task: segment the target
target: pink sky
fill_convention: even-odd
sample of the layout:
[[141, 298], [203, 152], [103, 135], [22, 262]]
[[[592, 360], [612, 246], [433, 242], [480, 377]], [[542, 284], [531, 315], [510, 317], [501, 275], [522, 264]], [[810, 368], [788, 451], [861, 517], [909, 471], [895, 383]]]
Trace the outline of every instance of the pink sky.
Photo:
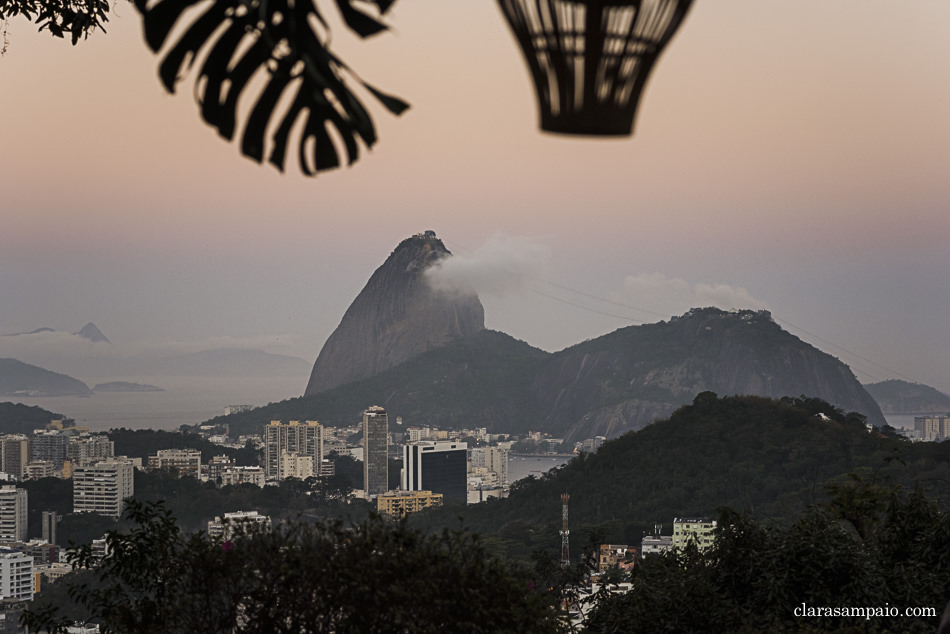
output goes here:
[[[336, 29], [341, 54], [366, 80], [413, 103], [399, 119], [372, 105], [381, 141], [353, 167], [307, 180], [292, 165], [285, 175], [246, 160], [199, 120], [188, 77], [174, 97], [165, 94], [156, 77], [157, 60], [142, 43], [138, 16], [130, 6], [116, 6], [107, 30], [73, 48], [18, 18], [8, 24], [9, 51], [0, 61], [0, 330], [7, 332], [46, 326], [74, 331], [92, 319], [114, 340], [282, 337], [279, 349], [311, 360], [370, 274], [403, 237], [433, 228], [457, 254], [490, 254], [502, 244], [540, 254], [522, 273], [526, 280], [501, 297], [483, 294], [488, 325], [551, 351], [632, 323], [685, 312], [692, 302], [717, 297], [771, 310], [790, 330], [853, 365], [863, 382], [898, 376], [950, 390], [950, 341], [944, 324], [950, 307], [950, 176], [950, 3], [923, 0], [894, 4], [883, 0], [698, 1], [646, 86], [633, 139], [605, 141], [567, 139], [538, 133], [529, 76], [494, 2], [401, 1], [391, 13], [393, 32], [359, 44]], [[546, 285], [550, 282], [644, 310], [627, 310]]]

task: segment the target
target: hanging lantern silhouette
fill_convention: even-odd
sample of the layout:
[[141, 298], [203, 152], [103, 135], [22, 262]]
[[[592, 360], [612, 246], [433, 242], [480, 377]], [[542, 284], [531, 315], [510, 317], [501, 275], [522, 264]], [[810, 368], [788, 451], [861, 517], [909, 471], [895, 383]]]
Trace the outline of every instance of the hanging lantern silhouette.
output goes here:
[[631, 136], [641, 92], [658, 57], [686, 16], [693, 0], [497, 0], [521, 48], [535, 84], [542, 130], [559, 133], [603, 136]]

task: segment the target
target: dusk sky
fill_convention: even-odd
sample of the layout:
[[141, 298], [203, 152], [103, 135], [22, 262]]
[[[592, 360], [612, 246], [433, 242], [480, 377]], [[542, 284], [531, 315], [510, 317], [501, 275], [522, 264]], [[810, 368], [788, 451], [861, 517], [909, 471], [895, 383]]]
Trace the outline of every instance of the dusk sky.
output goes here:
[[[529, 74], [494, 1], [400, 0], [387, 19], [393, 30], [361, 43], [336, 26], [333, 46], [363, 79], [412, 103], [411, 110], [396, 118], [367, 98], [381, 140], [353, 166], [306, 179], [291, 161], [285, 174], [249, 161], [199, 119], [189, 74], [174, 95], [166, 95], [157, 78], [158, 58], [146, 49], [135, 9], [116, 4], [106, 29], [73, 47], [18, 17], [7, 24], [9, 49], [0, 64], [0, 334], [46, 327], [73, 332], [91, 320], [121, 349], [249, 345], [312, 360], [370, 275], [402, 239], [432, 229], [458, 258], [457, 270], [479, 285], [488, 325], [550, 352], [631, 324], [658, 322], [697, 306], [768, 309], [782, 327], [849, 364], [863, 383], [898, 377], [950, 390], [950, 3], [943, 0], [698, 1], [657, 65], [644, 93], [633, 138], [617, 140], [572, 139], [540, 133]], [[14, 343], [0, 341], [0, 356], [17, 356]]]

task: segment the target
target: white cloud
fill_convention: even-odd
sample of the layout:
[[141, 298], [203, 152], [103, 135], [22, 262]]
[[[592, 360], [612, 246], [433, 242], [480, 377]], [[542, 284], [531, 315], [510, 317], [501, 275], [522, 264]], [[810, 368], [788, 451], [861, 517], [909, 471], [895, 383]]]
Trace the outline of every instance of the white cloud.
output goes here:
[[496, 235], [472, 253], [455, 254], [432, 267], [425, 274], [432, 287], [438, 290], [454, 292], [475, 292], [485, 295], [503, 296], [524, 291], [528, 283], [541, 277], [550, 259], [550, 249], [535, 238], [527, 237], [509, 237]]
[[625, 279], [622, 296], [623, 300], [645, 309], [673, 316], [680, 315], [694, 307], [717, 307], [725, 310], [740, 309], [768, 309], [767, 303], [752, 296], [748, 290], [742, 287], [718, 283], [692, 283], [682, 278], [668, 276], [658, 273], [630, 275]]
[[698, 306], [714, 306], [724, 309], [768, 309], [766, 302], [753, 297], [744, 287], [738, 287], [722, 284], [696, 284], [695, 289], [695, 299]]

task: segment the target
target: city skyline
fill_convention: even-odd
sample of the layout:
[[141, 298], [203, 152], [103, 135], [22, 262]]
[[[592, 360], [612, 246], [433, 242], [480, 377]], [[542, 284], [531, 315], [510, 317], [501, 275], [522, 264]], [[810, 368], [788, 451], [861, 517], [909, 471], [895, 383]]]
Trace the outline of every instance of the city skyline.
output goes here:
[[[0, 62], [0, 199], [5, 225], [0, 235], [0, 333], [47, 327], [73, 332], [94, 321], [120, 350], [253, 346], [312, 360], [364, 283], [400, 240], [418, 231], [433, 229], [479, 286], [488, 326], [551, 352], [627, 325], [665, 320], [696, 306], [768, 309], [785, 329], [849, 364], [862, 382], [902, 377], [950, 392], [945, 316], [950, 310], [946, 168], [950, 154], [950, 50], [944, 34], [950, 18], [947, 4], [911, 2], [897, 13], [883, 1], [806, 2], [777, 7], [747, 0], [722, 5], [698, 1], [659, 62], [645, 90], [632, 139], [606, 141], [571, 139], [539, 133], [531, 84], [519, 52], [494, 3], [397, 2], [388, 21], [395, 30], [358, 44], [337, 25], [333, 45], [363, 79], [410, 102], [411, 110], [397, 118], [370, 104], [381, 140], [352, 167], [306, 179], [290, 164], [286, 174], [251, 163], [199, 120], [188, 75], [175, 96], [164, 95], [133, 8], [117, 5], [104, 32], [72, 47], [19, 18], [8, 22], [9, 49]], [[18, 356], [11, 340], [2, 339], [0, 356]]]

